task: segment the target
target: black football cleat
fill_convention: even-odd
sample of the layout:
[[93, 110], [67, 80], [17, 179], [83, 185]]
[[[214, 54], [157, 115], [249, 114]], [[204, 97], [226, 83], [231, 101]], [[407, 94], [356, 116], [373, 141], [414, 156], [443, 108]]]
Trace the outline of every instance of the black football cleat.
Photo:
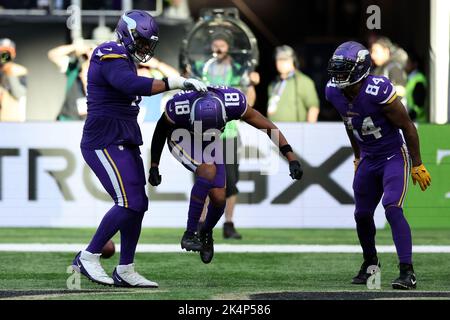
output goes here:
[[208, 232], [206, 232], [202, 230], [199, 236], [202, 243], [202, 248], [200, 251], [200, 257], [203, 263], [207, 264], [210, 263], [213, 258], [214, 254], [214, 247], [213, 243], [212, 230]]
[[243, 238], [242, 237], [241, 234], [238, 233], [235, 228], [233, 222], [225, 222], [223, 226], [223, 235], [224, 239], [235, 239], [239, 240]]
[[366, 260], [364, 261], [358, 273], [352, 280], [352, 284], [361, 285], [366, 285], [368, 280], [371, 275], [373, 274], [367, 271], [371, 269], [371, 267], [373, 267], [372, 269], [376, 269], [376, 268], [380, 269], [381, 267], [380, 260], [379, 262], [378, 258], [372, 258], [374, 259]]
[[402, 290], [408, 290], [415, 289], [416, 287], [417, 279], [416, 281], [416, 276], [414, 272], [413, 265], [400, 263], [399, 267], [400, 271], [400, 276], [392, 282], [392, 285], [393, 289]]
[[187, 251], [193, 251], [197, 252], [201, 250], [202, 248], [202, 243], [198, 237], [195, 233], [189, 231], [185, 231], [181, 240], [181, 248], [186, 250]]

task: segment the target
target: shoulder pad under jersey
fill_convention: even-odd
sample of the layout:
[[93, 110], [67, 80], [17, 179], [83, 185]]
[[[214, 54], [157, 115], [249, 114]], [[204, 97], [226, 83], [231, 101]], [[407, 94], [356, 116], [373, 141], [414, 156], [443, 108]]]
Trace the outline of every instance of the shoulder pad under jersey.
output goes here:
[[383, 76], [369, 76], [368, 80], [365, 86], [361, 89], [365, 90], [364, 95], [368, 98], [374, 103], [382, 105], [392, 103], [397, 97], [397, 95], [395, 87], [389, 79]]
[[103, 61], [107, 59], [128, 59], [128, 57], [126, 49], [122, 45], [118, 43], [113, 41], [109, 41], [101, 44], [94, 50], [93, 55], [97, 60]]

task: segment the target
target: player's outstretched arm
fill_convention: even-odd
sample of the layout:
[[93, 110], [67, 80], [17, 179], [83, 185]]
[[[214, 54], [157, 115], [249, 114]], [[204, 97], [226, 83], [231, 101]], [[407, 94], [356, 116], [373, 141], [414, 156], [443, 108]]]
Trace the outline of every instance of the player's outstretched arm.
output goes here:
[[300, 180], [303, 174], [303, 170], [300, 163], [293, 152], [292, 147], [288, 143], [284, 136], [274, 123], [249, 106], [248, 105], [247, 110], [241, 118], [241, 119], [257, 129], [261, 129], [266, 130], [267, 134], [273, 142], [274, 144], [278, 146], [281, 152], [287, 159], [289, 161], [290, 175], [293, 179]]
[[178, 89], [185, 90], [193, 90], [198, 91], [207, 92], [208, 90], [207, 86], [202, 81], [192, 78], [186, 78], [179, 76], [174, 76], [176, 77], [171, 77], [165, 78], [161, 81], [165, 82], [166, 86], [166, 90], [174, 90]]
[[157, 123], [152, 139], [151, 148], [151, 165], [149, 173], [149, 177], [148, 182], [153, 186], [158, 186], [161, 182], [161, 176], [159, 173], [159, 163], [166, 139], [170, 130], [170, 125], [164, 113]]
[[162, 80], [153, 80], [152, 89], [152, 95], [171, 90], [177, 90], [175, 89], [186, 90], [192, 90], [205, 92], [208, 91], [207, 86], [203, 82], [196, 79], [190, 78], [186, 78], [179, 76], [165, 78]]
[[207, 91], [207, 86], [201, 81], [194, 79], [188, 79], [179, 76], [167, 78], [160, 80], [138, 76], [130, 67], [125, 58], [119, 57], [120, 58], [104, 59], [102, 65], [102, 74], [108, 82], [108, 83], [121, 92], [128, 95], [145, 96], [149, 96], [171, 90], [179, 89], [186, 90]]
[[421, 160], [419, 138], [416, 127], [410, 118], [405, 107], [404, 107], [399, 98], [397, 98], [392, 103], [387, 105], [383, 108], [383, 112], [389, 120], [392, 123], [397, 127], [402, 130], [412, 161], [413, 165], [411, 172], [414, 185], [418, 182], [422, 190], [425, 191], [431, 184], [431, 177]]

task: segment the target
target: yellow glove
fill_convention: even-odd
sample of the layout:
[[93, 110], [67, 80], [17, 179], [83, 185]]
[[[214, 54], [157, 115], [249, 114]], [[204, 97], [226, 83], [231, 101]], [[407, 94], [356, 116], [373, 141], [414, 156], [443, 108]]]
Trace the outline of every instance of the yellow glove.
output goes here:
[[416, 182], [418, 182], [422, 191], [425, 191], [431, 184], [431, 177], [429, 173], [423, 164], [419, 165], [421, 166], [413, 167], [411, 171], [411, 173], [414, 186], [415, 184], [416, 186]]
[[359, 158], [355, 158], [353, 162], [354, 164], [354, 172], [356, 172], [360, 162], [360, 159]]

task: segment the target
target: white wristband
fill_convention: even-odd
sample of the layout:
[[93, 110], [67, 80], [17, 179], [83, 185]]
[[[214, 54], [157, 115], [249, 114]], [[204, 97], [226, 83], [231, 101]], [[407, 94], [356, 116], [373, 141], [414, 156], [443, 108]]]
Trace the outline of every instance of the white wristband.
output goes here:
[[184, 83], [186, 80], [186, 78], [179, 76], [175, 77], [170, 77], [167, 79], [169, 87], [170, 90], [179, 89], [184, 89]]

